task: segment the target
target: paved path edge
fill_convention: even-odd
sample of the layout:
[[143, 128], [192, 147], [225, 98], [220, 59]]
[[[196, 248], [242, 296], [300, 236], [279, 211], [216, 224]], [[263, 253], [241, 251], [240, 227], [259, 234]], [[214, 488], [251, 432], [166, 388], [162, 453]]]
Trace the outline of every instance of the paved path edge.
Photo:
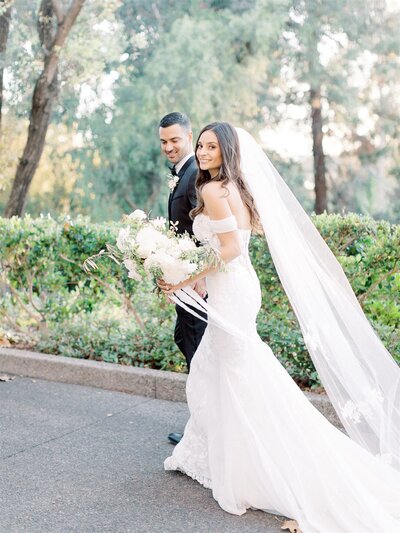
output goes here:
[[[8, 347], [0, 349], [0, 373], [5, 373], [27, 377], [88, 386], [128, 393], [158, 399], [179, 402], [186, 402], [185, 388], [187, 375], [168, 371], [126, 366], [117, 364], [82, 359], [78, 359], [57, 355], [51, 355]], [[306, 396], [317, 409], [332, 423], [338, 427], [342, 426], [333, 407], [326, 395], [307, 392]]]

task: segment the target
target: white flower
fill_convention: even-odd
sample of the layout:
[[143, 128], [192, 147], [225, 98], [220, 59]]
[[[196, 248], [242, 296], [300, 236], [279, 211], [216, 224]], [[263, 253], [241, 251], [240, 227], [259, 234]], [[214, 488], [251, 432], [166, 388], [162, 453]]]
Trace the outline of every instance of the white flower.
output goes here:
[[179, 239], [179, 248], [182, 252], [186, 252], [195, 250], [196, 248], [196, 246], [193, 240], [187, 237], [182, 237], [184, 238]]
[[168, 245], [168, 255], [173, 258], [177, 260], [179, 260], [180, 259], [182, 255], [182, 251], [179, 246], [177, 242], [171, 242], [169, 247]]
[[124, 227], [126, 228], [121, 228], [118, 235], [116, 243], [118, 248], [121, 252], [124, 252], [129, 251], [129, 248], [132, 243], [132, 240], [130, 234], [130, 228], [128, 227]]
[[190, 277], [197, 269], [197, 265], [187, 260], [183, 261], [180, 261], [176, 263], [171, 263], [165, 262], [161, 265], [161, 269], [163, 273], [163, 279], [168, 283], [174, 285], [179, 283]]
[[159, 268], [162, 272], [163, 279], [168, 283], [172, 285], [175, 285], [188, 278], [197, 269], [197, 265], [187, 260], [182, 261], [173, 256], [167, 250], [158, 250], [147, 258], [144, 263], [144, 267], [148, 272], [155, 268]]
[[139, 230], [136, 236], [137, 252], [139, 256], [143, 259], [147, 259], [151, 253], [153, 253], [159, 248], [168, 247], [169, 243], [168, 237], [153, 227], [148, 226]]
[[142, 278], [136, 269], [136, 265], [134, 261], [130, 259], [125, 259], [123, 262], [128, 271], [128, 277], [137, 281], [141, 281]]
[[166, 177], [170, 178], [168, 180], [168, 185], [170, 189], [171, 193], [175, 188], [176, 186], [179, 181], [179, 176], [170, 174]]
[[[202, 265], [202, 257], [198, 254], [196, 244], [187, 234], [178, 236], [172, 231], [168, 230], [166, 218], [158, 217], [154, 219], [149, 219], [143, 210], [136, 210], [126, 218], [136, 223], [120, 228], [116, 245], [122, 253], [122, 262], [128, 272], [128, 277], [138, 281], [142, 279], [144, 273], [142, 268], [154, 278], [163, 278], [169, 285], [175, 285], [191, 277]], [[175, 175], [174, 181], [179, 181]]]
[[146, 214], [143, 210], [137, 209], [134, 211], [129, 215], [128, 216], [129, 219], [134, 220], [139, 220], [139, 221], [147, 219], [147, 215]]
[[159, 268], [160, 264], [160, 259], [159, 254], [163, 252], [153, 252], [145, 259], [144, 263], [144, 267], [146, 271], [151, 271], [151, 269], [155, 268]]
[[151, 220], [151, 224], [152, 224], [154, 228], [159, 229], [165, 229], [167, 220], [163, 217], [156, 217], [155, 219]]

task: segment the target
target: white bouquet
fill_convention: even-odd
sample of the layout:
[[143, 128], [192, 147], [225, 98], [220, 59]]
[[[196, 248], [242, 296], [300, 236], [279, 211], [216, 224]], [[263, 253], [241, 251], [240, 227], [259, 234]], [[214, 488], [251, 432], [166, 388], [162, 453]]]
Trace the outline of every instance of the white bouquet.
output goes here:
[[94, 270], [97, 266], [94, 260], [98, 257], [106, 255], [119, 264], [123, 264], [127, 268], [129, 278], [139, 281], [150, 275], [154, 280], [163, 279], [167, 284], [176, 285], [211, 266], [217, 266], [221, 263], [216, 251], [207, 246], [197, 246], [189, 234], [178, 235], [173, 229], [168, 229], [166, 220], [161, 217], [150, 219], [143, 210], [137, 210], [123, 218], [124, 226], [120, 229], [115, 246], [106, 245], [107, 249], [85, 260], [84, 266], [87, 271]]

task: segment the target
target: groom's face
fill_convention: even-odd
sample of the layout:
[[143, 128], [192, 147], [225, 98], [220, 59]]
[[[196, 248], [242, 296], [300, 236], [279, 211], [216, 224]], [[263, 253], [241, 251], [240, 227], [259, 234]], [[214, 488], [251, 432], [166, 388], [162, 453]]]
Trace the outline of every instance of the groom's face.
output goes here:
[[175, 124], [164, 128], [159, 128], [160, 141], [161, 145], [161, 150], [172, 164], [176, 164], [192, 151], [192, 140], [193, 136], [192, 132], [187, 130], [179, 124]]

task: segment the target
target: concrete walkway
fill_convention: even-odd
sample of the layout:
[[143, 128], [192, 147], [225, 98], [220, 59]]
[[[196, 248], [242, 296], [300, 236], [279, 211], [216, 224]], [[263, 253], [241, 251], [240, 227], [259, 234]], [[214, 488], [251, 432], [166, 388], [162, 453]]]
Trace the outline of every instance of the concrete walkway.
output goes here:
[[281, 519], [259, 511], [250, 511], [240, 518], [222, 511], [209, 492], [192, 480], [178, 473], [164, 473], [162, 464], [172, 449], [165, 436], [172, 430], [182, 430], [188, 416], [186, 404], [78, 385], [17, 376], [12, 381], [0, 382], [0, 533], [110, 532], [115, 533], [175, 532], [196, 533], [276, 533], [280, 531]]

